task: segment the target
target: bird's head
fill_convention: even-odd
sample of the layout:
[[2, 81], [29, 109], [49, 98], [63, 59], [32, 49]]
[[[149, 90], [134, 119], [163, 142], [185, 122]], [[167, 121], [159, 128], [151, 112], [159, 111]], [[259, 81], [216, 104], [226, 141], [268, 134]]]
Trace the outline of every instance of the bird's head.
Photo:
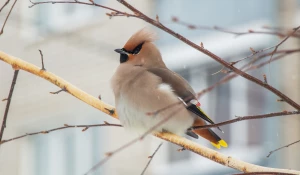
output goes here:
[[165, 67], [165, 65], [163, 61], [160, 53], [158, 49], [153, 43], [156, 37], [155, 33], [152, 32], [145, 28], [140, 30], [131, 37], [126, 43], [122, 49], [115, 49], [116, 52], [120, 54], [120, 64], [131, 64], [135, 66], [140, 66], [149, 68], [152, 67]]

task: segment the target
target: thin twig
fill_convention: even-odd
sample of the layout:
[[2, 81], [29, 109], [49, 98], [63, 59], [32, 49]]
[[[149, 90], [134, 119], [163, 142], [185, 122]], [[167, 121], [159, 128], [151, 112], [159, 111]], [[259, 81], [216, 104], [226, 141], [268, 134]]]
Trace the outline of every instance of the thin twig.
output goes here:
[[[276, 45], [266, 48], [259, 50], [255, 51], [257, 50], [251, 50], [252, 52], [253, 53], [249, 55], [238, 60], [232, 62], [233, 65], [238, 63], [246, 59], [251, 58], [255, 55], [259, 53], [261, 53], [274, 48], [278, 46], [277, 43]], [[271, 54], [273, 53], [272, 51]]]
[[14, 73], [13, 79], [11, 85], [11, 86], [7, 100], [7, 102], [4, 115], [1, 128], [0, 135], [0, 141], [1, 143], [2, 139], [4, 132], [5, 127], [6, 129], [6, 123], [9, 110], [12, 97], [14, 89], [17, 79], [19, 71], [20, 70], [15, 70]]
[[164, 142], [160, 143], [159, 145], [151, 156], [147, 157], [149, 158], [149, 160], [142, 172], [141, 175], [145, 175], [144, 174], [146, 171], [148, 167], [153, 159], [155, 155], [158, 151], [159, 150], [163, 143]]
[[[4, 28], [9, 17], [17, 1], [18, 0], [15, 0], [8, 14], [7, 15], [2, 27], [0, 33], [0, 35], [2, 35], [4, 31]], [[5, 4], [1, 9], [1, 11], [3, 7], [4, 9]]]
[[133, 14], [129, 14], [125, 12], [122, 12], [118, 10], [105, 6], [98, 4], [93, 1], [90, 3], [85, 2], [76, 0], [72, 1], [47, 1], [33, 2], [32, 0], [28, 0], [32, 3], [32, 5], [28, 7], [31, 8], [37, 5], [46, 4], [78, 4], [85, 5], [94, 6], [106, 9], [114, 12], [113, 14], [111, 13], [109, 14], [107, 13], [108, 16], [117, 16], [134, 17], [138, 17], [138, 16]]
[[[219, 81], [212, 85], [197, 93], [197, 98], [199, 98], [203, 95], [211, 91], [218, 86], [225, 83], [239, 75], [232, 73], [228, 75], [227, 75], [224, 77]], [[251, 66], [251, 65], [265, 57], [270, 55], [273, 53], [272, 52], [268, 53], [261, 55], [252, 61], [246, 64], [242, 67], [240, 68], [246, 72], [252, 70], [257, 69], [264, 66], [264, 65], [269, 64], [269, 61], [266, 61], [260, 64], [255, 66]], [[300, 52], [300, 49], [293, 49], [291, 50], [281, 50], [274, 53], [275, 54], [282, 54], [277, 57], [272, 59], [272, 62], [280, 59], [286, 56], [289, 54]], [[249, 67], [250, 66], [252, 67]], [[245, 69], [246, 68], [248, 69]]]
[[299, 26], [295, 28], [294, 27], [293, 32], [289, 33], [282, 41], [277, 44], [271, 55], [269, 62], [271, 62], [272, 59], [274, 54], [277, 50], [280, 45], [281, 45], [294, 34], [297, 32], [300, 27], [300, 26]]
[[[266, 26], [262, 26], [262, 28], [269, 30], [280, 31], [288, 32], [291, 30], [289, 28], [279, 27], [274, 27]], [[300, 31], [295, 32], [298, 33], [300, 34]]]
[[268, 77], [264, 74], [263, 73], [264, 82], [267, 84], [268, 83], [267, 78]]
[[61, 92], [67, 92], [67, 91], [66, 87], [63, 87], [63, 88], [59, 90], [54, 92], [49, 92], [52, 94], [59, 94]]
[[281, 116], [291, 115], [295, 115], [300, 114], [300, 111], [285, 111], [281, 112], [277, 112], [265, 114], [258, 115], [244, 116], [243, 117], [239, 116], [238, 116], [234, 119], [229, 120], [222, 122], [214, 124], [205, 125], [201, 126], [196, 126], [191, 128], [191, 130], [201, 129], [205, 129], [210, 128], [217, 127], [230, 124], [232, 123], [239, 122], [245, 120], [261, 119], [266, 118]]
[[[277, 44], [270, 57], [269, 62], [269, 64], [272, 60], [274, 53], [276, 52], [280, 45], [281, 45], [294, 34], [297, 32], [300, 27], [300, 26], [299, 26], [295, 28], [294, 27], [293, 32], [289, 33], [282, 41]], [[269, 65], [269, 72], [270, 70], [270, 63]], [[270, 75], [271, 77], [271, 72]]]
[[182, 148], [177, 149], [178, 152], [182, 152], [186, 150], [183, 146]]
[[[210, 26], [196, 25], [188, 23], [184, 21], [182, 21], [177, 17], [172, 17], [172, 22], [173, 22], [180, 25], [185, 26], [189, 29], [193, 30], [197, 29], [198, 30], [211, 30], [236, 35], [236, 37], [244, 35], [253, 34], [262, 34], [273, 35], [281, 37], [283, 37], [287, 34], [277, 31], [257, 31], [249, 29], [247, 32], [238, 32], [232, 31], [228, 29], [222, 28], [224, 27], [214, 26]], [[300, 35], [293, 34], [292, 37], [300, 38]]]
[[44, 66], [44, 62], [42, 50], [41, 52], [40, 48], [39, 51], [41, 56], [42, 68], [41, 70], [47, 71], [46, 70]]
[[25, 137], [34, 135], [43, 134], [47, 134], [54, 131], [70, 128], [85, 128], [82, 131], [84, 132], [85, 131], [89, 128], [94, 127], [111, 126], [122, 127], [122, 125], [118, 124], [112, 124], [105, 122], [104, 124], [100, 124], [86, 125], [72, 125], [64, 124], [64, 126], [62, 127], [54, 128], [49, 130], [39, 131], [40, 132], [27, 133], [23, 135], [15, 137], [10, 139], [4, 140], [0, 142], [0, 145], [11, 141], [19, 139]]
[[287, 35], [286, 36], [284, 39], [277, 44], [273, 46], [266, 48], [256, 51], [251, 48], [252, 54], [249, 55], [243, 58], [233, 62], [235, 64], [248, 58], [250, 58], [259, 53], [263, 52], [267, 50], [269, 50], [274, 48], [275, 49], [271, 52], [271, 56], [269, 61], [271, 62], [272, 58], [275, 52], [276, 54], [277, 50], [279, 47], [281, 45], [297, 31], [300, 27], [300, 26], [296, 28], [295, 28], [293, 32], [292, 32]]
[[299, 142], [300, 142], [300, 140], [298, 140], [296, 141], [291, 143], [287, 145], [281, 147], [269, 152], [269, 154], [265, 157], [270, 157], [273, 153], [280, 150], [284, 148], [286, 148], [290, 146]]
[[6, 5], [8, 5], [8, 4], [10, 1], [11, 0], [7, 0], [1, 8], [0, 10], [0, 14], [2, 10], [3, 10]]

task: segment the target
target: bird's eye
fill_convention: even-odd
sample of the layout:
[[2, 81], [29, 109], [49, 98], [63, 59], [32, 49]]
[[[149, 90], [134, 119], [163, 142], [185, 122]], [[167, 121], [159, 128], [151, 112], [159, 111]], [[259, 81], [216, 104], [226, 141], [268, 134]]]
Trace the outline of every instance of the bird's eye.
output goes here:
[[142, 45], [145, 43], [142, 43], [140, 44], [136, 47], [133, 49], [132, 54], [134, 54], [134, 55], [139, 53], [142, 48]]
[[128, 61], [128, 55], [126, 54], [120, 54], [120, 63], [124, 63], [124, 62]]

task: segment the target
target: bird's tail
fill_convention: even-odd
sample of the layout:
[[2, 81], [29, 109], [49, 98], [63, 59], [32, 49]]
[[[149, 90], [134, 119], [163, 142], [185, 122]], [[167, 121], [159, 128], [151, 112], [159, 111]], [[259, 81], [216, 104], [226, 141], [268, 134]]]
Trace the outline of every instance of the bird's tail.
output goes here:
[[[202, 137], [210, 141], [213, 146], [219, 149], [222, 147], [226, 147], [228, 146], [226, 142], [222, 139], [215, 133], [210, 129], [202, 129], [198, 130], [193, 130], [193, 132]], [[199, 126], [203, 125], [203, 121], [200, 120], [202, 119], [196, 119], [195, 124], [194, 122], [194, 126]], [[201, 124], [201, 125], [198, 124], [202, 123]]]

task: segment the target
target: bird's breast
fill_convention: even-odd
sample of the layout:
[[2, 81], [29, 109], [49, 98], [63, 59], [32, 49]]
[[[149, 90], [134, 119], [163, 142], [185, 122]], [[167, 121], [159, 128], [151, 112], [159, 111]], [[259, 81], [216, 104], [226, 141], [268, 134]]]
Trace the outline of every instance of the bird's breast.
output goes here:
[[[187, 110], [185, 109], [176, 109], [163, 112], [154, 115], [150, 114], [161, 108], [155, 110], [151, 109], [144, 108], [138, 104], [130, 102], [130, 99], [125, 98], [121, 95], [116, 104], [116, 108], [118, 113], [121, 124], [123, 125], [125, 129], [135, 132], [139, 134], [143, 134], [148, 131], [155, 126], [154, 131], [158, 131], [160, 132], [164, 130], [171, 132], [175, 134], [182, 135], [185, 133], [188, 128], [192, 126], [194, 119], [195, 118], [181, 110]], [[160, 122], [169, 117], [169, 119], [162, 123]]]
[[119, 100], [118, 98], [116, 103], [116, 107], [119, 117], [121, 123], [126, 129], [131, 130], [138, 133], [142, 134], [142, 133], [147, 131], [147, 127], [148, 129], [150, 126], [155, 124], [155, 121], [150, 119], [149, 120], [149, 115], [147, 115], [145, 110], [144, 110], [139, 106], [133, 103], [132, 104], [128, 98], [127, 100], [125, 96], [124, 98], [121, 93]]

